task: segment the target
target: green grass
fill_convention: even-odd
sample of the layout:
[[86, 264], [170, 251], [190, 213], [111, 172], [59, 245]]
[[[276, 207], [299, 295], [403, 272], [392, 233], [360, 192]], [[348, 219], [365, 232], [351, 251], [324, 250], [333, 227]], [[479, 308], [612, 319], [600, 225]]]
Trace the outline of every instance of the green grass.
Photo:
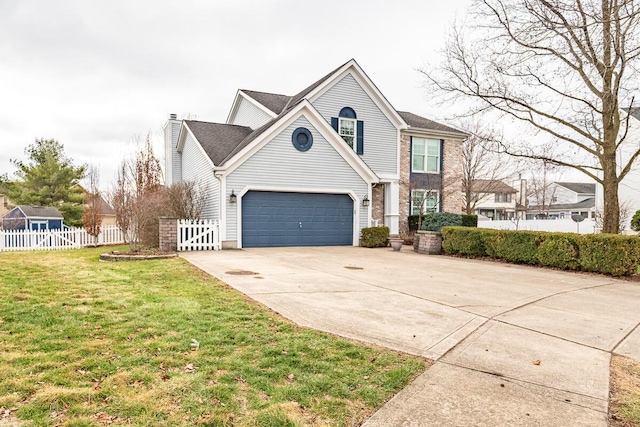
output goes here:
[[[17, 418], [35, 426], [166, 425], [246, 426], [357, 425], [428, 366], [425, 360], [375, 347], [367, 346], [297, 326], [258, 305], [226, 285], [206, 275], [180, 259], [121, 263], [99, 263], [100, 248], [54, 252], [0, 253], [0, 408], [11, 409]], [[192, 338], [200, 342], [198, 351], [191, 350]]]
[[613, 427], [636, 427], [640, 426], [640, 362], [625, 357], [614, 355], [611, 360], [610, 401], [610, 425]]

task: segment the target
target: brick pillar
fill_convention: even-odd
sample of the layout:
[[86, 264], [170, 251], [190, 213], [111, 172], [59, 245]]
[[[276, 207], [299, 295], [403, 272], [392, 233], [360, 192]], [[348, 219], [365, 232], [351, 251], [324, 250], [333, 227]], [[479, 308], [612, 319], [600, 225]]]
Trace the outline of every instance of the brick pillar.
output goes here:
[[159, 249], [162, 251], [177, 251], [177, 237], [178, 220], [175, 218], [160, 217], [159, 220]]

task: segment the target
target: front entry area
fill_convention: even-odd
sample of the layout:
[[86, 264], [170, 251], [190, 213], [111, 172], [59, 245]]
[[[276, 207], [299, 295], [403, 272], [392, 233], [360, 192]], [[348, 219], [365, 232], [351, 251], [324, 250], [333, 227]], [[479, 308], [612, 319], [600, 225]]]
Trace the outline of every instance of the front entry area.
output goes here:
[[242, 247], [324, 246], [353, 245], [353, 228], [354, 202], [349, 195], [341, 194], [248, 191], [242, 198]]

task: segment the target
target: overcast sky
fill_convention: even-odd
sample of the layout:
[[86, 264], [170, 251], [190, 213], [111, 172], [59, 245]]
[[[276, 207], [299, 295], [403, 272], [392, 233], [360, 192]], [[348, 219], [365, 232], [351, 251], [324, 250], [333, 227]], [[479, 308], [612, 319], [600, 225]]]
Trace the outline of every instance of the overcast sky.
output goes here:
[[0, 174], [16, 171], [9, 159], [25, 159], [24, 148], [38, 138], [55, 138], [64, 145], [66, 154], [77, 163], [96, 164], [100, 169], [101, 188], [109, 188], [120, 160], [133, 150], [134, 141], [151, 132], [161, 150], [160, 131], [170, 113], [213, 122], [225, 122], [236, 92], [240, 88], [293, 95], [352, 57], [357, 61], [395, 108], [438, 119], [437, 110], [422, 86], [422, 78], [416, 70], [431, 62], [436, 62], [447, 30], [455, 19], [464, 15], [470, 0], [351, 1], [341, 0], [305, 1], [295, 0], [241, 1], [89, 0], [63, 1], [0, 0]]

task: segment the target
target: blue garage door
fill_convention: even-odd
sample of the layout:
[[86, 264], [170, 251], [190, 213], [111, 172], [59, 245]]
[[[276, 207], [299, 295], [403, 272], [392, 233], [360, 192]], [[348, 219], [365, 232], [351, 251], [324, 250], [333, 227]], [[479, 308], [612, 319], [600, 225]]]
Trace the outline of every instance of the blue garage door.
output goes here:
[[323, 194], [250, 191], [242, 197], [242, 247], [311, 246], [351, 245], [353, 241], [353, 200], [346, 194]]

